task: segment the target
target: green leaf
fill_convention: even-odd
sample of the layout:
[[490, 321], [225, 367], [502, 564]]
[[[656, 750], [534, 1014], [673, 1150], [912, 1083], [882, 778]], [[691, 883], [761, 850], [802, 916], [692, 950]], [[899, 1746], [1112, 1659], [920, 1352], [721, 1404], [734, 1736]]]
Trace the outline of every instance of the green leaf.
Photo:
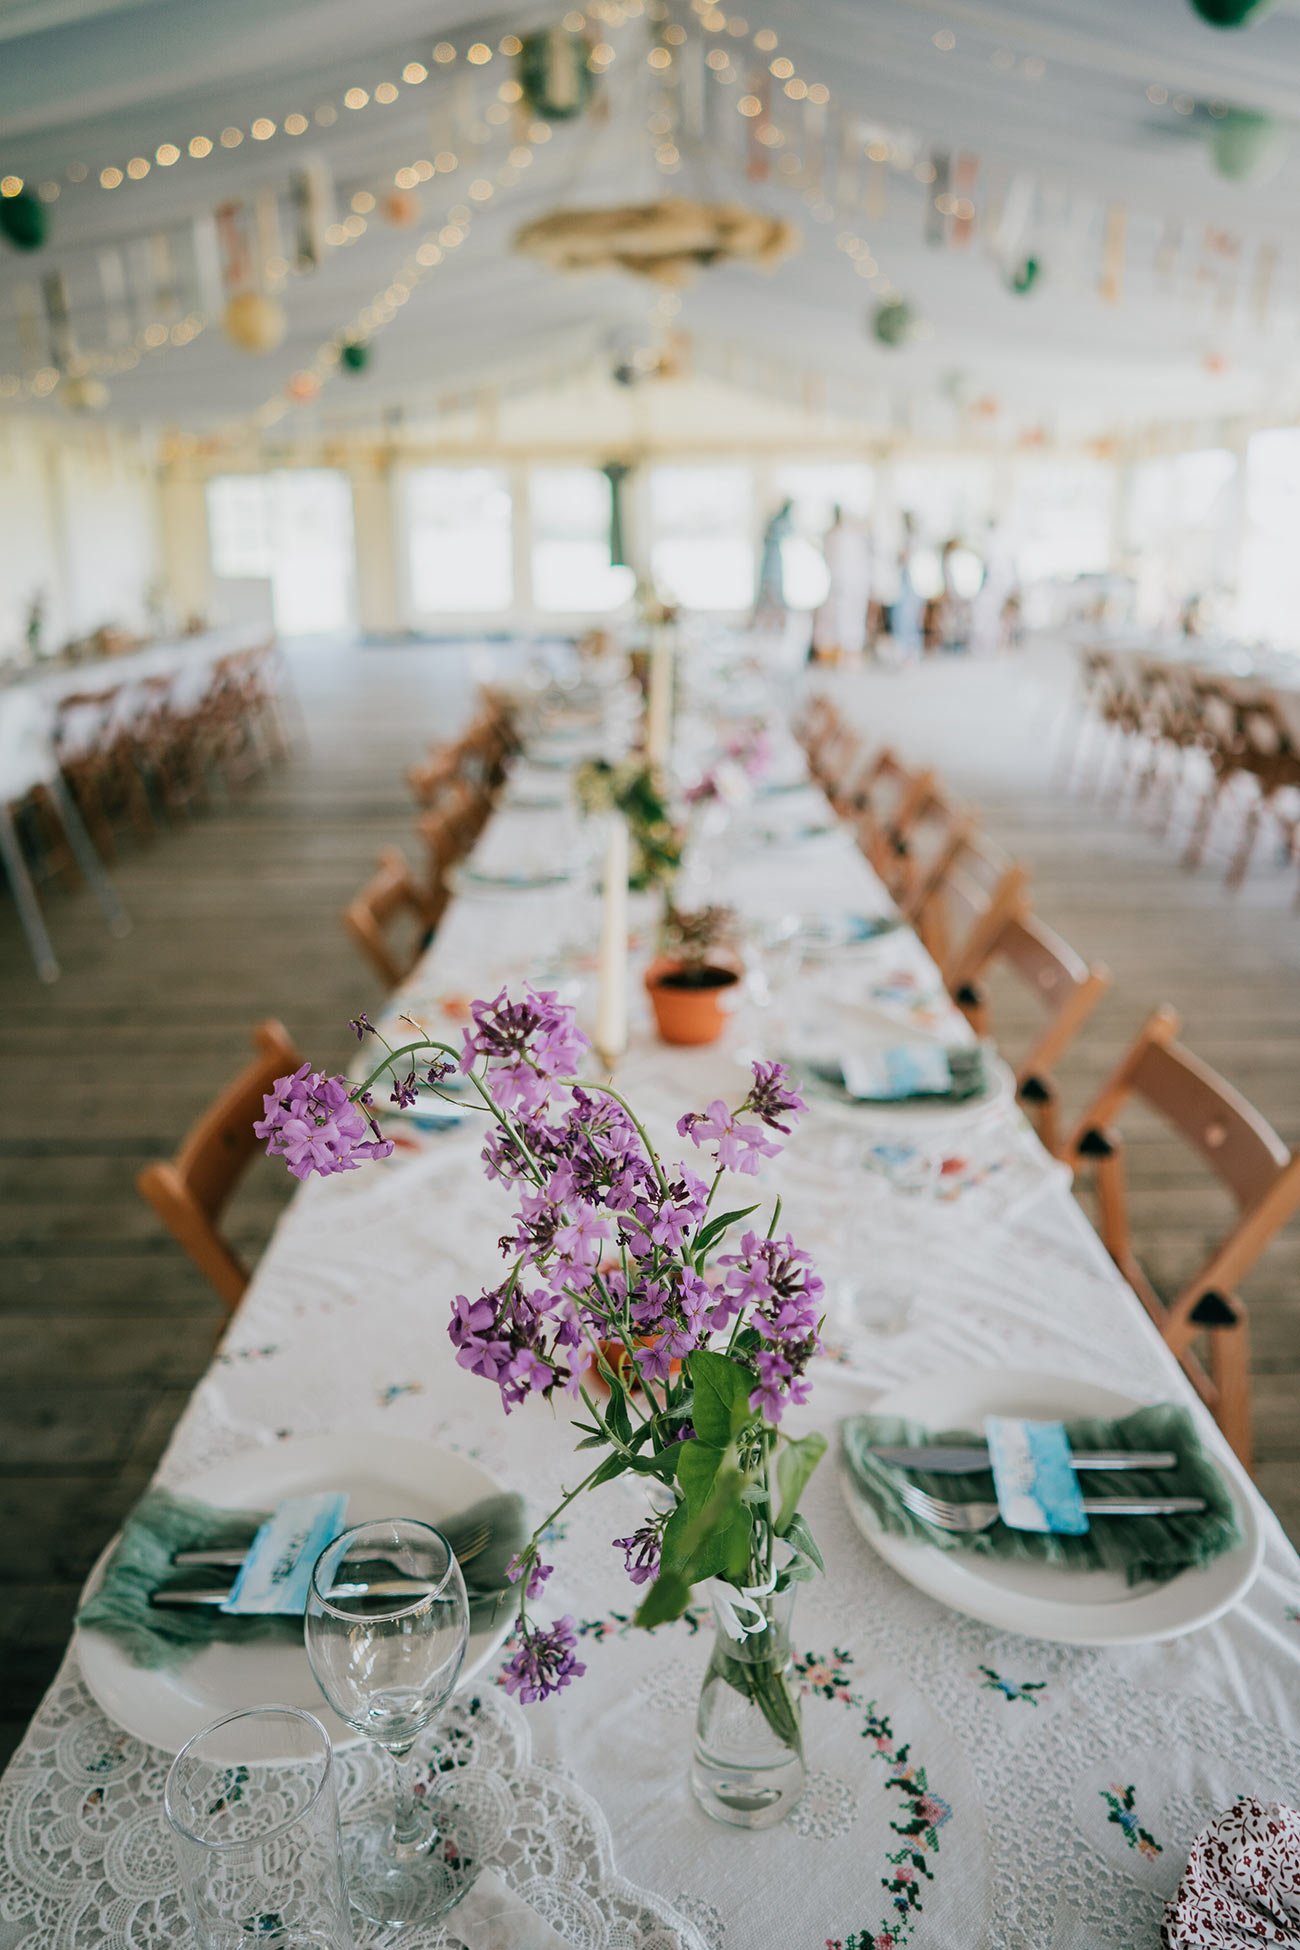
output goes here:
[[698, 1437], [714, 1448], [725, 1448], [755, 1416], [749, 1405], [749, 1395], [754, 1385], [752, 1374], [724, 1355], [712, 1350], [698, 1350], [687, 1357], [694, 1387], [694, 1426]]
[[826, 1450], [828, 1441], [824, 1434], [814, 1431], [802, 1438], [791, 1439], [782, 1446], [777, 1462], [777, 1479], [781, 1500], [775, 1527], [776, 1533], [783, 1537], [788, 1535], [802, 1493]]
[[690, 1598], [690, 1585], [681, 1576], [669, 1571], [662, 1571], [648, 1590], [635, 1615], [635, 1624], [649, 1629], [680, 1617]]
[[703, 1227], [692, 1243], [691, 1254], [697, 1261], [713, 1247], [732, 1226], [752, 1214], [759, 1207], [755, 1204], [747, 1208], [738, 1209], [719, 1216]]
[[725, 1452], [696, 1439], [678, 1445], [676, 1479], [685, 1499], [686, 1508], [693, 1515], [703, 1510], [713, 1490], [719, 1466]]
[[602, 1355], [599, 1362], [601, 1372], [609, 1387], [610, 1397], [605, 1420], [621, 1442], [629, 1443], [632, 1432], [632, 1426], [626, 1403], [626, 1390], [617, 1376]]
[[803, 1558], [809, 1559], [819, 1572], [824, 1573], [825, 1569], [823, 1558], [805, 1518], [797, 1513], [791, 1520], [785, 1534], [786, 1541], [793, 1545]]
[[599, 1447], [604, 1447], [608, 1445], [608, 1437], [603, 1432], [588, 1436], [575, 1445], [575, 1450], [584, 1450]]
[[596, 1488], [614, 1479], [626, 1471], [629, 1466], [628, 1460], [620, 1453], [610, 1455], [591, 1480], [589, 1488]]

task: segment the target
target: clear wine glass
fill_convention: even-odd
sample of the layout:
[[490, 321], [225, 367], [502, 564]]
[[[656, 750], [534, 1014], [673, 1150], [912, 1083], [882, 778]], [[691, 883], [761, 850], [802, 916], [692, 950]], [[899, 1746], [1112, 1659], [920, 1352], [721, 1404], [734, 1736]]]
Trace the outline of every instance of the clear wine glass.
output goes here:
[[369, 1817], [344, 1828], [345, 1855], [351, 1900], [366, 1918], [381, 1924], [426, 1921], [445, 1913], [460, 1899], [476, 1875], [478, 1850], [464, 1812], [450, 1795], [417, 1793], [411, 1755], [417, 1739], [436, 1717], [453, 1690], [464, 1657], [469, 1627], [468, 1601], [459, 1564], [446, 1539], [433, 1527], [411, 1519], [382, 1519], [350, 1528], [327, 1547], [316, 1563], [304, 1618], [308, 1659], [325, 1698], [344, 1721], [392, 1755], [396, 1786], [394, 1814]]

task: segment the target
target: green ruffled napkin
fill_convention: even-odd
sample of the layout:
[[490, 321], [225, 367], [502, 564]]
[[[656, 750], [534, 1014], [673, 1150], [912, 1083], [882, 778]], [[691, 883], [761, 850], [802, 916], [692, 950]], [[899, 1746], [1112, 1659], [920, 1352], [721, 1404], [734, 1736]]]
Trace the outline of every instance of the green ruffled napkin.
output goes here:
[[[230, 1616], [216, 1607], [154, 1608], [149, 1597], [159, 1587], [211, 1589], [235, 1574], [208, 1568], [177, 1569], [171, 1561], [175, 1551], [193, 1549], [234, 1549], [249, 1545], [266, 1515], [254, 1512], [225, 1510], [161, 1489], [148, 1490], [127, 1518], [98, 1592], [79, 1610], [77, 1624], [105, 1633], [123, 1648], [135, 1666], [170, 1670], [213, 1641], [240, 1643], [301, 1643], [303, 1630], [301, 1616]], [[488, 1496], [439, 1526], [453, 1548], [488, 1524], [492, 1537], [464, 1568], [472, 1630], [481, 1630], [495, 1622], [511, 1591], [505, 1571], [527, 1536], [523, 1500], [515, 1494]]]
[[1015, 1531], [998, 1522], [987, 1531], [967, 1536], [943, 1531], [919, 1519], [903, 1506], [898, 1491], [908, 1482], [951, 1502], [994, 1501], [992, 1471], [953, 1476], [901, 1469], [872, 1457], [867, 1445], [966, 1445], [984, 1440], [979, 1431], [938, 1431], [898, 1418], [863, 1415], [840, 1423], [841, 1454], [853, 1480], [885, 1531], [933, 1545], [1003, 1559], [1123, 1572], [1129, 1584], [1167, 1581], [1187, 1569], [1205, 1565], [1243, 1540], [1229, 1491], [1202, 1446], [1187, 1408], [1157, 1403], [1117, 1420], [1084, 1417], [1064, 1423], [1072, 1450], [1171, 1450], [1178, 1456], [1177, 1468], [1157, 1471], [1088, 1471], [1080, 1482], [1086, 1497], [1179, 1495], [1204, 1498], [1207, 1508], [1201, 1513], [1153, 1517], [1096, 1517], [1083, 1537]]

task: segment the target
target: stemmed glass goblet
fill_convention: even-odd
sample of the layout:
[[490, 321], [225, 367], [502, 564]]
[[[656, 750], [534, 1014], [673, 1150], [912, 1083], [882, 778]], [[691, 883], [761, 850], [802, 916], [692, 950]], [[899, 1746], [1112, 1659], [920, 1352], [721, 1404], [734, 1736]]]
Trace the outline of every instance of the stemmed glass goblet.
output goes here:
[[435, 1528], [413, 1519], [382, 1519], [353, 1527], [334, 1540], [316, 1561], [305, 1616], [306, 1652], [323, 1695], [342, 1719], [393, 1757], [396, 1786], [394, 1817], [378, 1816], [344, 1827], [345, 1856], [351, 1900], [367, 1919], [386, 1924], [430, 1920], [448, 1911], [464, 1894], [476, 1872], [476, 1850], [463, 1813], [449, 1796], [417, 1796], [411, 1756], [415, 1743], [450, 1697], [462, 1664], [469, 1632], [468, 1600], [460, 1567], [446, 1539]]

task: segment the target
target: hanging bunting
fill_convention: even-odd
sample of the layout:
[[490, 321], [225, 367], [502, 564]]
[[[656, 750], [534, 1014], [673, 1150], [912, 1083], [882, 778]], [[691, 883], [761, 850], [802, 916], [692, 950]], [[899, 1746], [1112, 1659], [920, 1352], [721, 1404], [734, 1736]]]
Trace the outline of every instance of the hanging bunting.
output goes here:
[[274, 188], [264, 186], [256, 191], [254, 202], [254, 219], [256, 264], [255, 281], [262, 288], [281, 279], [287, 266], [282, 235], [278, 194]]
[[992, 240], [992, 247], [997, 256], [1008, 260], [1017, 249], [1030, 223], [1035, 198], [1036, 186], [1034, 177], [1026, 172], [1018, 172], [1011, 177], [1003, 198]]
[[974, 195], [979, 168], [979, 158], [965, 153], [957, 158], [953, 179], [953, 190], [956, 201], [952, 216], [949, 239], [951, 247], [958, 249], [967, 248], [973, 235], [975, 214]]
[[747, 143], [746, 176], [751, 182], [767, 181], [770, 173], [770, 152], [762, 138], [769, 125], [771, 97], [771, 77], [764, 72], [751, 76], [750, 91], [760, 103], [759, 111], [747, 119], [746, 132]]
[[1155, 275], [1162, 289], [1168, 291], [1172, 288], [1182, 241], [1182, 226], [1177, 218], [1169, 217], [1164, 222], [1155, 256]]
[[154, 283], [153, 260], [149, 238], [142, 237], [129, 240], [123, 249], [127, 272], [128, 294], [134, 329], [141, 333], [154, 317]]
[[862, 147], [861, 129], [850, 117], [842, 116], [839, 124], [838, 155], [839, 159], [835, 193], [837, 202], [844, 208], [851, 209], [857, 202], [859, 160]]
[[110, 346], [116, 348], [124, 347], [131, 334], [125, 264], [120, 247], [109, 247], [98, 252], [98, 270], [105, 308], [106, 334]]
[[293, 215], [295, 265], [300, 272], [311, 271], [322, 262], [328, 251], [326, 232], [334, 218], [334, 188], [332, 174], [323, 157], [313, 157], [290, 178], [290, 202]]
[[191, 249], [197, 304], [197, 308], [208, 317], [217, 317], [224, 299], [222, 250], [215, 215], [206, 212], [194, 217], [191, 228]]
[[707, 97], [705, 76], [704, 49], [699, 40], [691, 39], [677, 51], [677, 64], [680, 76], [679, 87], [682, 131], [688, 140], [701, 145], [706, 139], [706, 105]]
[[801, 180], [803, 187], [812, 191], [819, 197], [825, 196], [825, 157], [826, 111], [823, 105], [807, 99], [803, 110], [805, 167]]
[[1123, 293], [1124, 268], [1128, 214], [1126, 205], [1114, 203], [1107, 206], [1099, 286], [1099, 293], [1104, 303], [1116, 305], [1121, 301]]
[[863, 194], [863, 212], [868, 222], [874, 225], [881, 223], [885, 218], [887, 177], [885, 159], [868, 156]]
[[1277, 246], [1270, 244], [1262, 244], [1256, 254], [1251, 287], [1251, 305], [1256, 329], [1262, 332], [1269, 329], [1272, 294], [1278, 259]]
[[945, 241], [945, 218], [941, 205], [949, 196], [950, 160], [948, 152], [935, 150], [930, 157], [931, 176], [924, 228], [924, 242], [931, 247], [941, 247]]
[[153, 319], [174, 319], [180, 312], [179, 287], [176, 263], [170, 236], [165, 232], [155, 232], [147, 240], [147, 244], [154, 301], [152, 311]]
[[254, 281], [254, 265], [247, 232], [244, 205], [236, 200], [219, 205], [214, 213], [220, 254], [222, 287], [227, 294], [238, 293], [251, 287]]
[[49, 361], [62, 375], [76, 356], [76, 348], [71, 319], [66, 281], [62, 272], [54, 271], [45, 274], [41, 285], [48, 336]]
[[29, 369], [38, 367], [43, 363], [42, 332], [42, 311], [40, 291], [35, 283], [23, 282], [15, 288], [14, 296], [20, 354], [23, 365]]

